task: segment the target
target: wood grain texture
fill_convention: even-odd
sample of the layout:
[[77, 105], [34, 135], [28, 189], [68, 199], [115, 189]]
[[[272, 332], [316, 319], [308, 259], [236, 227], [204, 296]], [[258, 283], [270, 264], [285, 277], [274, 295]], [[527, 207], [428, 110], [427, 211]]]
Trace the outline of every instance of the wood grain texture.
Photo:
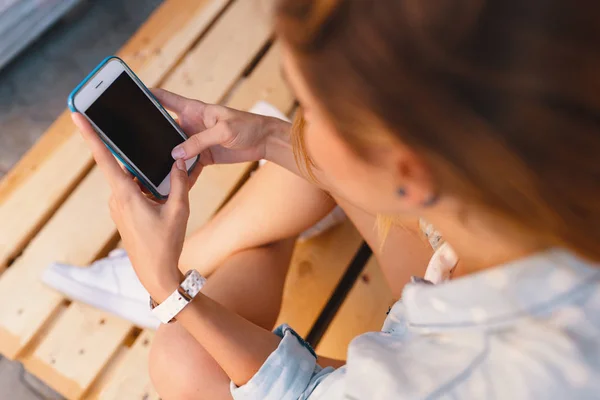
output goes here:
[[305, 337], [330, 297], [343, 274], [361, 244], [362, 238], [349, 220], [306, 242], [297, 243], [285, 284], [281, 311], [276, 325], [286, 323], [292, 327], [301, 335]]
[[169, 90], [184, 96], [197, 98], [205, 102], [214, 103], [235, 83], [235, 78], [240, 76], [266, 42], [272, 32], [269, 15], [256, 5], [255, 0], [236, 0], [215, 23], [208, 34], [186, 56], [178, 67], [166, 80], [163, 87]]
[[154, 337], [154, 333], [148, 330], [143, 332], [136, 340], [131, 348], [125, 349], [123, 355], [107, 377], [105, 382], [101, 382], [98, 386], [98, 391], [93, 391], [86, 395], [86, 398], [91, 399], [111, 400], [134, 399], [159, 400], [159, 396], [154, 389], [148, 371], [149, 354], [152, 341]]
[[74, 303], [67, 309], [48, 334], [43, 342], [29, 354], [26, 354], [22, 361], [27, 369], [44, 381], [53, 382], [55, 387], [61, 394], [70, 399], [80, 399], [84, 391], [96, 377], [101, 369], [114, 355], [116, 348], [107, 347], [103, 343], [121, 342], [126, 338], [132, 328], [129, 322], [82, 304]]
[[253, 70], [250, 76], [242, 81], [239, 88], [231, 95], [227, 103], [228, 106], [236, 109], [249, 110], [257, 101], [262, 100], [271, 104], [286, 114], [292, 111], [295, 101], [295, 97], [284, 80], [281, 71], [281, 51], [278, 44], [274, 44], [272, 47], [261, 60], [257, 67]]
[[371, 257], [364, 270], [351, 290], [348, 296], [327, 330], [316, 350], [319, 355], [332, 358], [345, 360], [348, 346], [352, 339], [366, 332], [381, 330], [389, 306], [394, 303], [394, 299], [377, 262], [375, 257]]
[[[0, 268], [0, 272], [6, 267], [10, 260], [18, 254], [41, 227], [43, 223], [47, 221], [55, 211], [57, 206], [64, 201], [69, 194], [91, 168], [91, 155], [79, 135], [70, 134], [61, 145], [54, 149], [51, 155], [45, 157], [46, 164], [35, 166], [36, 170], [31, 173], [32, 178], [23, 181], [16, 190], [6, 197], [0, 208]], [[63, 123], [72, 131], [73, 127], [68, 115], [68, 122]]]
[[[22, 256], [0, 278], [0, 337], [13, 337], [0, 342], [0, 353], [10, 358], [15, 358], [50, 317], [63, 300], [63, 296], [43, 285], [40, 279], [42, 272], [47, 265], [55, 261], [78, 265], [86, 265], [95, 259], [104, 248], [114, 240], [116, 234], [107, 204], [110, 193], [108, 185], [103, 179], [99, 170], [95, 167], [41, 231], [32, 241]], [[25, 285], [28, 290], [22, 290]]]
[[[0, 266], [0, 273], [39, 230], [92, 167], [92, 159], [76, 131], [66, 110], [34, 146], [0, 182]], [[228, 0], [168, 0], [163, 3], [124, 47], [118, 53], [138, 74], [148, 87], [157, 86], [180, 59], [194, 44], [224, 7], [228, 4]]]

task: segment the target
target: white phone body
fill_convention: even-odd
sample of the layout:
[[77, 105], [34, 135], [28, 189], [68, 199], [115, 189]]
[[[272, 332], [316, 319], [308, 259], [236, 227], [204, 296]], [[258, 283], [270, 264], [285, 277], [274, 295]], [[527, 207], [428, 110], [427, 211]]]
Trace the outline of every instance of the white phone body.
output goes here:
[[[151, 93], [123, 61], [115, 57], [111, 57], [103, 62], [70, 96], [69, 105], [72, 111], [76, 111], [84, 115], [93, 126], [112, 153], [118, 158], [128, 167], [133, 174], [142, 180], [145, 186], [152, 186], [148, 188], [156, 195], [157, 193], [163, 198], [167, 197], [170, 191], [170, 172], [162, 179], [161, 183], [157, 186], [136, 166], [94, 122], [86, 113], [88, 109], [111, 85], [123, 72], [127, 73], [140, 89], [164, 116], [178, 133], [182, 136], [184, 141], [188, 138], [185, 134], [164, 108], [161, 106]], [[198, 157], [195, 157], [186, 161], [186, 167], [189, 172], [194, 167]]]

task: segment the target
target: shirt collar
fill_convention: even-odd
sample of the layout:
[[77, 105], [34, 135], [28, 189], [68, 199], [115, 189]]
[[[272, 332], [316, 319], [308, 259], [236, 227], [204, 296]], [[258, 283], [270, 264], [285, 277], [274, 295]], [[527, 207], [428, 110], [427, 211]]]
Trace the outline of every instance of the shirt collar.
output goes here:
[[568, 301], [570, 296], [586, 285], [597, 284], [600, 279], [600, 266], [592, 264], [579, 258], [567, 251], [555, 249], [536, 254], [513, 262], [438, 285], [408, 284], [403, 291], [402, 305], [396, 304], [391, 312], [404, 310], [408, 324], [412, 328], [428, 330], [441, 330], [472, 327], [484, 327], [510, 324], [516, 319], [548, 311]]

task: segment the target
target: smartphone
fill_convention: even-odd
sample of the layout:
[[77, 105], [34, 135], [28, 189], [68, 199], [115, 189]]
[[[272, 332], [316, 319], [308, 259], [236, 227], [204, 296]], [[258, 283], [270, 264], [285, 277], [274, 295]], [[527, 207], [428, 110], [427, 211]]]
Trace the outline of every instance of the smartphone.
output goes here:
[[[174, 160], [171, 156], [172, 149], [186, 140], [187, 136], [135, 74], [120, 58], [112, 56], [105, 59], [73, 90], [68, 99], [68, 105], [71, 111], [80, 113], [89, 121], [105, 144], [120, 162], [158, 199], [166, 199], [170, 191], [170, 173]], [[188, 173], [195, 167], [198, 157], [185, 161]]]

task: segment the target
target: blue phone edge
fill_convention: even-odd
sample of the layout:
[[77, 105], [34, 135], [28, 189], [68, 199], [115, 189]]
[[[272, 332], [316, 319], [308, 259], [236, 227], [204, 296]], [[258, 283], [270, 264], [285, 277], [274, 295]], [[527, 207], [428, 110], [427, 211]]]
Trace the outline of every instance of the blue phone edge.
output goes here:
[[84, 78], [73, 90], [69, 95], [67, 104], [71, 112], [78, 112], [75, 106], [74, 102], [74, 98], [78, 91], [105, 65], [112, 59], [117, 59], [124, 63], [119, 57], [115, 56], [109, 56], [104, 59]]
[[[100, 69], [113, 59], [119, 60], [131, 73], [135, 79], [141, 86], [146, 93], [150, 95], [161, 108], [164, 109], [160, 103], [153, 94], [121, 58], [117, 56], [109, 56], [104, 59], [81, 81], [69, 95], [67, 103], [70, 111], [74, 113], [79, 112], [76, 108], [74, 102], [74, 97], [88, 81], [92, 79]], [[137, 173], [133, 167], [118, 154], [116, 150], [105, 141], [102, 135], [98, 135], [104, 144], [119, 161], [157, 198], [161, 200], [167, 199], [169, 197], [160, 194], [153, 187], [145, 178]], [[169, 114], [165, 110], [165, 113], [170, 120], [176, 125], [176, 123]], [[199, 158], [199, 156], [192, 166], [188, 171], [195, 168]], [[188, 138], [183, 131], [181, 131], [186, 139]]]

